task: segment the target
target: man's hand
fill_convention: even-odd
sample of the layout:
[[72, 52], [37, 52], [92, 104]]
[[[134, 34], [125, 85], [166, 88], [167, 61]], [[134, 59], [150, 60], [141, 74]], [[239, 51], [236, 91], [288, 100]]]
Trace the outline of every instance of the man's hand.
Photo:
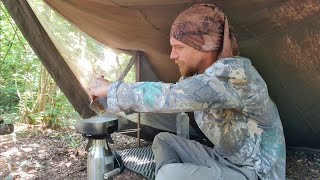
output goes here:
[[106, 98], [109, 90], [109, 86], [110, 86], [112, 82], [107, 80], [103, 78], [103, 76], [99, 78], [97, 78], [90, 83], [89, 90], [89, 95], [92, 101], [98, 98]]

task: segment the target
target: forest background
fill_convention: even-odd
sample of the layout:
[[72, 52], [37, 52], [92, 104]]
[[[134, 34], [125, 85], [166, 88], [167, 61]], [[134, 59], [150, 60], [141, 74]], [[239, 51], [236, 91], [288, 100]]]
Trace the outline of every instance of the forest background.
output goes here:
[[[5, 123], [13, 123], [18, 122], [33, 125], [40, 125], [44, 128], [55, 128], [72, 126], [76, 120], [81, 118], [59, 88], [55, 83], [20, 31], [2, 3], [0, 1], [0, 119], [5, 120]], [[79, 39], [78, 43], [83, 46], [76, 46], [71, 50], [75, 52], [80, 51], [85, 47], [89, 51], [93, 52], [98, 58], [103, 56], [106, 48], [92, 39], [83, 37], [76, 28], [62, 18], [56, 15], [56, 13], [39, 4], [39, 8], [45, 9], [45, 14], [56, 26], [59, 30], [64, 29], [67, 34], [57, 34], [62, 41], [67, 44], [70, 40]], [[116, 55], [116, 60], [107, 75], [114, 77], [118, 77], [126, 67], [131, 57], [125, 54]], [[124, 81], [135, 81], [134, 67], [132, 68], [126, 77]], [[90, 59], [93, 65], [97, 61], [97, 57]]]

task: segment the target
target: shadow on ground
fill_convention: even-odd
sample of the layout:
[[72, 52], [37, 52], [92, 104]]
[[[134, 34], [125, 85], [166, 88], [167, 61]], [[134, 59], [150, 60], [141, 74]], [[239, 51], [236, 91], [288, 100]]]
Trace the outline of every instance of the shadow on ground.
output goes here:
[[[49, 130], [40, 130], [36, 126], [19, 125], [15, 125], [15, 133], [0, 136], [0, 179], [17, 179], [21, 180], [34, 179], [48, 179], [52, 180], [71, 179], [86, 180], [86, 151], [84, 150], [87, 142], [81, 135], [76, 133], [71, 129]], [[293, 150], [287, 150], [287, 179], [320, 179], [320, 154], [310, 152]], [[115, 142], [110, 148], [117, 150], [129, 148], [138, 146], [136, 138], [120, 134], [114, 133], [112, 136]], [[113, 178], [116, 180], [140, 180], [145, 179], [141, 176], [126, 169], [123, 173]], [[142, 146], [150, 145], [151, 142], [142, 141]]]

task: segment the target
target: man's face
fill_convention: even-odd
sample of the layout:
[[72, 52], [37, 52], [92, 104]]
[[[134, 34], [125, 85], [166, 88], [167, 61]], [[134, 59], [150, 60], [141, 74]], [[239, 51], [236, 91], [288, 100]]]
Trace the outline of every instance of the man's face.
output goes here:
[[186, 44], [183, 43], [172, 37], [170, 39], [170, 43], [172, 47], [172, 52], [171, 50], [170, 58], [175, 61], [175, 62], [179, 67], [180, 72], [182, 76], [187, 77], [193, 76], [197, 73], [203, 73], [204, 71], [207, 67], [203, 67], [208, 63], [205, 61], [210, 61], [212, 57], [213, 56], [208, 56], [209, 54], [211, 55], [211, 53], [207, 53], [199, 51]]

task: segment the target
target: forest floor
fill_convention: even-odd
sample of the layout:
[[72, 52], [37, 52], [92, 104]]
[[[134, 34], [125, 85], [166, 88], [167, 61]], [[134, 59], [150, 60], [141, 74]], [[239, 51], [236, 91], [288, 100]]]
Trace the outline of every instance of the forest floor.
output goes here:
[[[38, 127], [19, 124], [15, 124], [15, 133], [0, 136], [0, 180], [4, 179], [11, 180], [45, 179], [56, 180], [65, 179], [76, 180], [86, 180], [86, 153], [85, 148], [87, 140], [71, 128], [67, 129], [51, 130], [52, 129], [42, 130]], [[320, 153], [313, 153], [309, 151], [289, 150], [287, 152], [287, 179], [316, 179], [320, 180]], [[115, 143], [110, 147], [114, 150], [118, 150], [137, 147], [137, 139], [123, 134], [113, 133], [112, 137]], [[138, 174], [125, 169], [122, 173], [116, 176], [113, 180], [143, 180], [145, 178]], [[151, 142], [141, 141], [142, 146], [146, 146], [151, 145]]]

